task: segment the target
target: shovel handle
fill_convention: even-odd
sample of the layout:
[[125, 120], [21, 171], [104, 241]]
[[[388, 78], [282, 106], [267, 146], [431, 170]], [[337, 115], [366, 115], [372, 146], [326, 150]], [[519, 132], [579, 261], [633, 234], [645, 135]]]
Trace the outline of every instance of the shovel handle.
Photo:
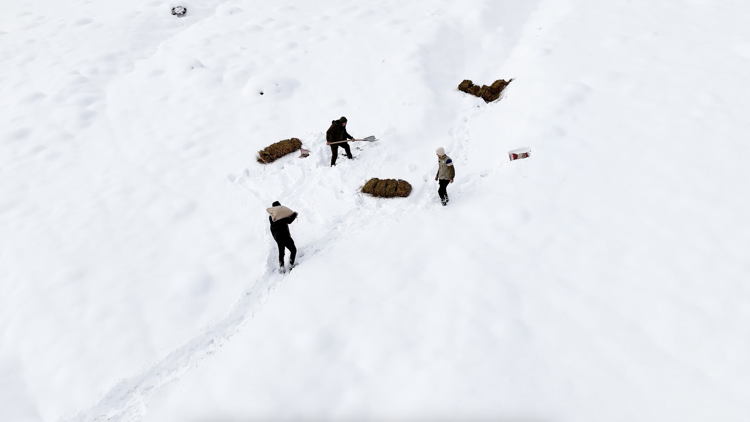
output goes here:
[[350, 140], [346, 140], [334, 142], [329, 143], [329, 145], [331, 145], [343, 143], [347, 142], [362, 141], [361, 139], [354, 139]]
[[[364, 139], [355, 139], [347, 140], [332, 142], [328, 145], [341, 144], [339, 143], [351, 142], [362, 141], [373, 142], [377, 140], [372, 137], [368, 137]], [[373, 138], [372, 140], [368, 139], [369, 138]]]

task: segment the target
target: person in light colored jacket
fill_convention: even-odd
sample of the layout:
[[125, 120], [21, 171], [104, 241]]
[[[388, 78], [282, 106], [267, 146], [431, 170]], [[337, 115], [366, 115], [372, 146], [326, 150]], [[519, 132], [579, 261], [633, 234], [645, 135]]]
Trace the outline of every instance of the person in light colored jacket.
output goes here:
[[289, 231], [289, 224], [293, 223], [299, 214], [283, 206], [276, 200], [267, 211], [272, 215], [269, 216], [270, 230], [272, 235], [277, 244], [279, 260], [280, 272], [287, 272], [284, 265], [285, 249], [289, 249], [290, 253], [290, 259], [289, 261], [290, 269], [294, 267], [297, 249]]
[[450, 201], [446, 190], [449, 183], [453, 183], [455, 175], [455, 168], [452, 160], [445, 152], [444, 147], [439, 147], [436, 151], [439, 165], [435, 180], [439, 182], [438, 194], [441, 200], [442, 205], [445, 206]]

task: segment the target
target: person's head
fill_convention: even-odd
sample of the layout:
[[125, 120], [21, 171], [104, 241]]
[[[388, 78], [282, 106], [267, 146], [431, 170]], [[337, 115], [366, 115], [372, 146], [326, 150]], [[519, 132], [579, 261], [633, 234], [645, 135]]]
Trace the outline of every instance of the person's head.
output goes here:
[[343, 126], [346, 126], [347, 122], [347, 118], [343, 116], [339, 119], [339, 123]]
[[436, 154], [440, 157], [446, 156], [445, 155], [445, 151], [443, 147], [439, 147], [438, 149], [437, 147]]
[[272, 206], [274, 207], [279, 206], [281, 205], [279, 201], [274, 201], [276, 202], [273, 202]]

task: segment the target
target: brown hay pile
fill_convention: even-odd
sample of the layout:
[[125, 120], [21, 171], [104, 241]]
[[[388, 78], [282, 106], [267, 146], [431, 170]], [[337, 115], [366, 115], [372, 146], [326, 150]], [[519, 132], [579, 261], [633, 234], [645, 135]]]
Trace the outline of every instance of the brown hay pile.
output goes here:
[[290, 138], [292, 139], [283, 140], [275, 143], [258, 152], [257, 161], [262, 164], [268, 164], [282, 157], [287, 154], [294, 152], [301, 149], [302, 143], [298, 138]]
[[399, 178], [397, 187], [395, 191], [395, 195], [399, 197], [408, 197], [412, 190], [412, 186], [407, 181], [401, 180]]
[[412, 187], [408, 182], [400, 179], [382, 179], [372, 178], [362, 187], [361, 191], [376, 197], [392, 198], [393, 197], [407, 197], [411, 193]]
[[384, 196], [387, 197], [394, 197], [398, 183], [398, 180], [390, 179], [387, 181], [387, 185], [384, 192]]
[[386, 180], [379, 180], [373, 189], [370, 193], [374, 196], [379, 197], [385, 197], [385, 192], [388, 182], [387, 178]]
[[379, 181], [380, 180], [376, 178], [372, 178], [363, 186], [362, 191], [362, 192], [369, 193], [373, 192], [376, 186]]
[[482, 98], [488, 103], [499, 99], [502, 92], [505, 88], [513, 79], [507, 81], [500, 79], [493, 82], [490, 86], [486, 85], [480, 86], [476, 85], [475, 86], [471, 80], [463, 80], [458, 86], [458, 90]]

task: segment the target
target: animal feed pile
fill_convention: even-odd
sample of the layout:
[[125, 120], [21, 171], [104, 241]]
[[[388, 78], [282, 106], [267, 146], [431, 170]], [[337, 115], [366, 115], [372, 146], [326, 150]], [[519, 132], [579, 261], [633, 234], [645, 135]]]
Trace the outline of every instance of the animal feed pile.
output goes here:
[[505, 88], [513, 79], [507, 81], [500, 79], [493, 82], [490, 86], [486, 85], [480, 86], [476, 85], [475, 86], [471, 80], [465, 80], [458, 85], [458, 90], [482, 98], [488, 103], [499, 99], [502, 92]]
[[283, 140], [275, 143], [258, 152], [257, 161], [262, 164], [268, 164], [286, 155], [301, 149], [302, 143], [298, 138], [292, 138], [287, 140]]
[[411, 193], [412, 187], [408, 182], [400, 179], [382, 179], [372, 178], [362, 187], [361, 191], [376, 197], [390, 198], [395, 197], [407, 197]]

